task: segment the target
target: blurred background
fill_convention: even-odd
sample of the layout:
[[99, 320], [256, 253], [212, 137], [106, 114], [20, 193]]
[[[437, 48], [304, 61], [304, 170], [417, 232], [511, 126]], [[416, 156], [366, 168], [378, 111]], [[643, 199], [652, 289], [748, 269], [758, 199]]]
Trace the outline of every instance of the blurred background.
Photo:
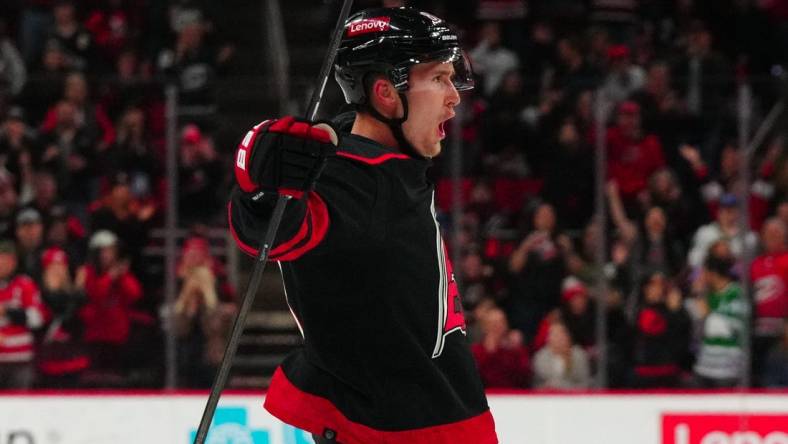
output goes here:
[[[431, 171], [441, 223], [455, 265], [475, 356], [487, 388], [524, 390], [788, 388], [788, 128], [784, 106], [788, 52], [788, 0], [535, 0], [355, 1], [354, 10], [372, 6], [414, 5], [456, 24], [477, 74], [477, 89], [465, 95], [442, 154]], [[248, 128], [265, 118], [302, 113], [320, 68], [339, 8], [338, 1], [6, 0], [0, 3], [0, 292], [0, 388], [14, 390], [77, 388], [209, 389], [251, 267], [227, 233], [225, 201], [231, 187], [233, 152]], [[234, 362], [230, 387], [264, 389], [277, 364], [301, 339], [286, 305], [276, 267], [269, 267]], [[319, 114], [328, 119], [344, 108], [339, 90], [331, 79]]]

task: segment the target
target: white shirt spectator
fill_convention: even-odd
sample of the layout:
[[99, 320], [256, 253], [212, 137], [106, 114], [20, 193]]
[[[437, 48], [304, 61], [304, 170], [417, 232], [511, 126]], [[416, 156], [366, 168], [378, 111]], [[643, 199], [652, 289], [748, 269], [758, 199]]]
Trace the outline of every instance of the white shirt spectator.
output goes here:
[[573, 345], [567, 327], [560, 323], [553, 323], [550, 327], [546, 345], [535, 354], [533, 364], [533, 382], [535, 388], [558, 389], [581, 389], [590, 387], [591, 381], [591, 375], [588, 355], [581, 347]]
[[486, 23], [482, 30], [482, 38], [478, 45], [470, 52], [470, 56], [473, 63], [474, 71], [484, 77], [484, 94], [489, 97], [496, 91], [506, 73], [519, 67], [519, 57], [511, 50], [501, 46], [500, 27], [495, 23]]
[[707, 256], [710, 247], [719, 240], [726, 240], [730, 247], [732, 254], [737, 258], [741, 257], [746, 244], [752, 252], [757, 247], [758, 241], [757, 236], [751, 231], [747, 231], [743, 241], [741, 236], [731, 236], [724, 233], [719, 223], [715, 222], [703, 226], [698, 229], [693, 239], [692, 247], [688, 256], [688, 263], [692, 268], [697, 268], [702, 266]]

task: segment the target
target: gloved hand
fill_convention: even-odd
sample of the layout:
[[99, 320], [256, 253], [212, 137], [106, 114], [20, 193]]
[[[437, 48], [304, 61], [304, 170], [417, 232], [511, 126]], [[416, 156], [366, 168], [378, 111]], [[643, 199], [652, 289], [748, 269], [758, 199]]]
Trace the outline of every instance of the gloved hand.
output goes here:
[[312, 190], [322, 171], [329, 156], [335, 155], [338, 138], [333, 128], [329, 124], [309, 122], [288, 116], [280, 119], [268, 120], [257, 125], [249, 131], [237, 149], [235, 167], [236, 180], [243, 192], [252, 193], [255, 200], [270, 192], [289, 195], [297, 199], [301, 198], [304, 193]]

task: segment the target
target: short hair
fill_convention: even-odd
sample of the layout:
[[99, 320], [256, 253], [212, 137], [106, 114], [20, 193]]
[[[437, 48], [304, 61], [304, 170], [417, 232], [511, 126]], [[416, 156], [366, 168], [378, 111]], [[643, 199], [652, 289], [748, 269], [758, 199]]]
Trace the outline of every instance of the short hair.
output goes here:
[[733, 272], [734, 260], [731, 258], [723, 257], [713, 254], [709, 254], [704, 262], [704, 268], [708, 271], [723, 277], [730, 278], [734, 278]]

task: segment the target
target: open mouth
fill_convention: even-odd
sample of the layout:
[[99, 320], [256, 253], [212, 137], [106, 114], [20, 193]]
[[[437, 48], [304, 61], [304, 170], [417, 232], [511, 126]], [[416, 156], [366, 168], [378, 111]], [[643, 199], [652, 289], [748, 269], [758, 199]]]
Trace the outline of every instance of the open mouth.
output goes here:
[[440, 122], [438, 126], [438, 134], [441, 139], [445, 138], [446, 132], [445, 134], [445, 129], [444, 124], [445, 126], [445, 120], [444, 122]]

